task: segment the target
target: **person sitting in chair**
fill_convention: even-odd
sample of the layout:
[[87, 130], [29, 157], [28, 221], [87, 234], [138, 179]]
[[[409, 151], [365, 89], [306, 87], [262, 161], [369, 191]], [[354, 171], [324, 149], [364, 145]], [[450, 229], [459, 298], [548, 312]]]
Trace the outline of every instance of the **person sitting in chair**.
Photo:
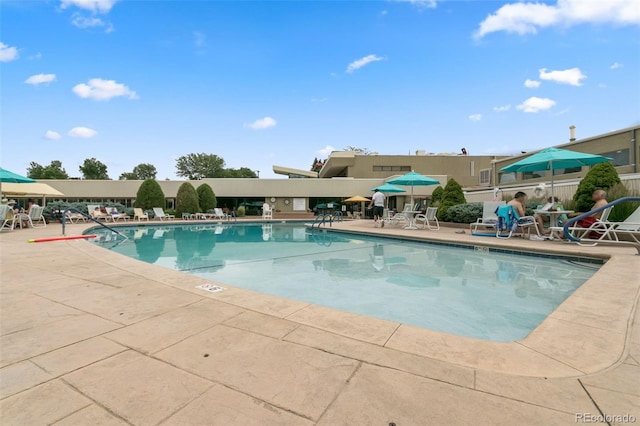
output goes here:
[[[608, 204], [607, 198], [607, 192], [603, 190], [597, 190], [593, 192], [592, 197], [594, 204], [590, 211], [595, 210]], [[581, 228], [588, 228], [592, 226], [602, 215], [602, 210], [577, 221], [576, 225]], [[588, 212], [575, 212], [568, 215], [569, 218], [573, 218]], [[563, 226], [566, 221], [566, 219], [563, 223]], [[595, 231], [591, 232], [594, 233]]]
[[[526, 215], [526, 202], [527, 196], [524, 192], [520, 191], [515, 194], [513, 199], [506, 204], [514, 208], [519, 217], [518, 222], [519, 225], [525, 225], [535, 223], [536, 228], [538, 228], [538, 223], [536, 223], [534, 218]], [[539, 235], [539, 228], [538, 233]]]

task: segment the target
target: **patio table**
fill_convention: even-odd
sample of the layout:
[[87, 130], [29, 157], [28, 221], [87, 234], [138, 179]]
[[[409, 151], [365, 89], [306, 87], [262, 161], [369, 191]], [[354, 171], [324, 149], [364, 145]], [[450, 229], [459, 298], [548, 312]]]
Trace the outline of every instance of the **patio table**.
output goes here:
[[407, 226], [406, 224], [403, 229], [414, 230], [418, 229], [415, 218], [416, 215], [422, 213], [422, 211], [403, 211], [402, 213], [405, 217], [407, 221]]
[[[575, 212], [571, 210], [533, 210], [537, 214], [544, 215], [548, 215], [550, 219], [550, 226], [551, 228], [559, 226], [558, 224], [559, 218], [563, 215], [567, 215]], [[554, 238], [561, 238], [561, 236], [556, 234], [555, 230], [551, 229], [551, 236]]]

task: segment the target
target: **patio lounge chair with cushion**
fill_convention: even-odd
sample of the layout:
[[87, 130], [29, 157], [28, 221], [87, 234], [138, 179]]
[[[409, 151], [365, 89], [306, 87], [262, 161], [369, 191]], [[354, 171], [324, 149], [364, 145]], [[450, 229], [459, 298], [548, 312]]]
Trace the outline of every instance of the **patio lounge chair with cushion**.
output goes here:
[[139, 222], [140, 221], [143, 219], [149, 221], [149, 216], [141, 209], [143, 208], [134, 208], [134, 221], [136, 218]]
[[476, 222], [470, 224], [470, 230], [473, 235], [479, 233], [478, 228], [484, 228], [485, 230], [488, 228], [495, 228], [498, 221], [497, 212], [498, 207], [503, 206], [506, 204], [504, 201], [487, 201], [483, 203], [483, 213], [482, 218], [478, 218]]
[[[535, 231], [537, 236], [541, 239], [535, 218], [531, 216], [520, 217], [512, 205], [504, 205], [497, 208], [498, 221], [496, 227], [496, 238], [509, 238], [520, 228], [527, 231], [527, 235], [530, 236], [532, 226]], [[525, 235], [523, 231], [523, 237]], [[504, 233], [506, 231], [506, 236]]]
[[[440, 228], [439, 223], [437, 217], [437, 213], [438, 207], [428, 207], [425, 214], [419, 214], [415, 217], [416, 222], [422, 222], [422, 228], [428, 227], [428, 229], [433, 230], [439, 230]], [[432, 225], [431, 222], [435, 222], [435, 225]]]
[[169, 215], [164, 212], [163, 208], [158, 207], [156, 208], [154, 207], [153, 209], [155, 217], [160, 219], [162, 221], [166, 219], [169, 220], [173, 220], [175, 219], [175, 215]]

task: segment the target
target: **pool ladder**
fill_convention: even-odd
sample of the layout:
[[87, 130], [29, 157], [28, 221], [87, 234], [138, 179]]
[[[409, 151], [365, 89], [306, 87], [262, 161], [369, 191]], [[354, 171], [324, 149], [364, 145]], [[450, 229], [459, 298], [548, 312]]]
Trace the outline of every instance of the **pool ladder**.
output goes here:
[[334, 219], [336, 222], [343, 222], [343, 215], [341, 211], [335, 211], [331, 214], [321, 214], [315, 217], [313, 224], [311, 225], [311, 229], [315, 228], [320, 229], [320, 226], [326, 225], [328, 223], [331, 228]]
[[62, 214], [61, 218], [62, 230], [62, 236], [66, 235], [65, 231], [66, 229], [66, 218], [67, 212], [74, 212], [78, 213], [82, 215], [86, 218], [105, 228], [127, 240], [128, 238], [113, 228], [85, 213], [77, 209], [73, 208], [67, 208]]

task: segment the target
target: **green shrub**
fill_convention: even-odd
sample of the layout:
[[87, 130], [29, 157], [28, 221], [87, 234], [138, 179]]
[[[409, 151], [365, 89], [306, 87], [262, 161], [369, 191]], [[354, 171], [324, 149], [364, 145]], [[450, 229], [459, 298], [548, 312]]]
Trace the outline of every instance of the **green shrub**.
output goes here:
[[217, 207], [217, 200], [213, 190], [208, 184], [201, 184], [196, 190], [198, 195], [199, 205], [202, 211], [206, 212]]
[[176, 200], [176, 216], [180, 217], [184, 213], [196, 213], [200, 212], [199, 202], [198, 199], [198, 195], [193, 185], [189, 182], [184, 182], [179, 188], [177, 193]]
[[151, 209], [155, 207], [160, 207], [164, 209], [166, 206], [165, 196], [158, 182], [153, 179], [148, 179], [143, 181], [137, 192], [135, 203], [135, 207], [146, 209]]
[[450, 207], [447, 211], [448, 218], [450, 222], [459, 223], [472, 223], [477, 221], [477, 219], [482, 217], [483, 213], [483, 203], [464, 203], [466, 204], [461, 204]]
[[432, 206], [438, 206], [442, 198], [442, 197], [444, 190], [442, 187], [443, 186], [439, 186], [434, 189], [434, 190], [431, 196], [431, 197], [429, 205]]
[[576, 207], [577, 211], [585, 212], [591, 209], [594, 204], [591, 197], [594, 191], [600, 189], [607, 191], [612, 187], [621, 182], [617, 172], [614, 167], [610, 162], [598, 164], [592, 167], [579, 184], [573, 199], [576, 201]]
[[237, 217], [243, 217], [246, 215], [246, 211], [245, 206], [239, 206], [237, 209], [236, 213]]
[[[630, 201], [621, 203], [615, 206], [614, 207], [609, 216], [609, 220], [613, 222], [621, 222], [625, 220], [640, 206], [640, 202]], [[630, 196], [637, 196], [638, 194], [631, 191], [622, 183], [618, 183], [610, 188], [608, 192], [608, 201], [612, 202], [618, 199]]]
[[438, 210], [437, 215], [438, 219], [444, 221], [449, 221], [449, 218], [447, 214], [448, 209], [455, 205], [464, 204], [466, 201], [465, 197], [461, 187], [458, 182], [454, 179], [450, 179], [445, 187], [443, 191]]

